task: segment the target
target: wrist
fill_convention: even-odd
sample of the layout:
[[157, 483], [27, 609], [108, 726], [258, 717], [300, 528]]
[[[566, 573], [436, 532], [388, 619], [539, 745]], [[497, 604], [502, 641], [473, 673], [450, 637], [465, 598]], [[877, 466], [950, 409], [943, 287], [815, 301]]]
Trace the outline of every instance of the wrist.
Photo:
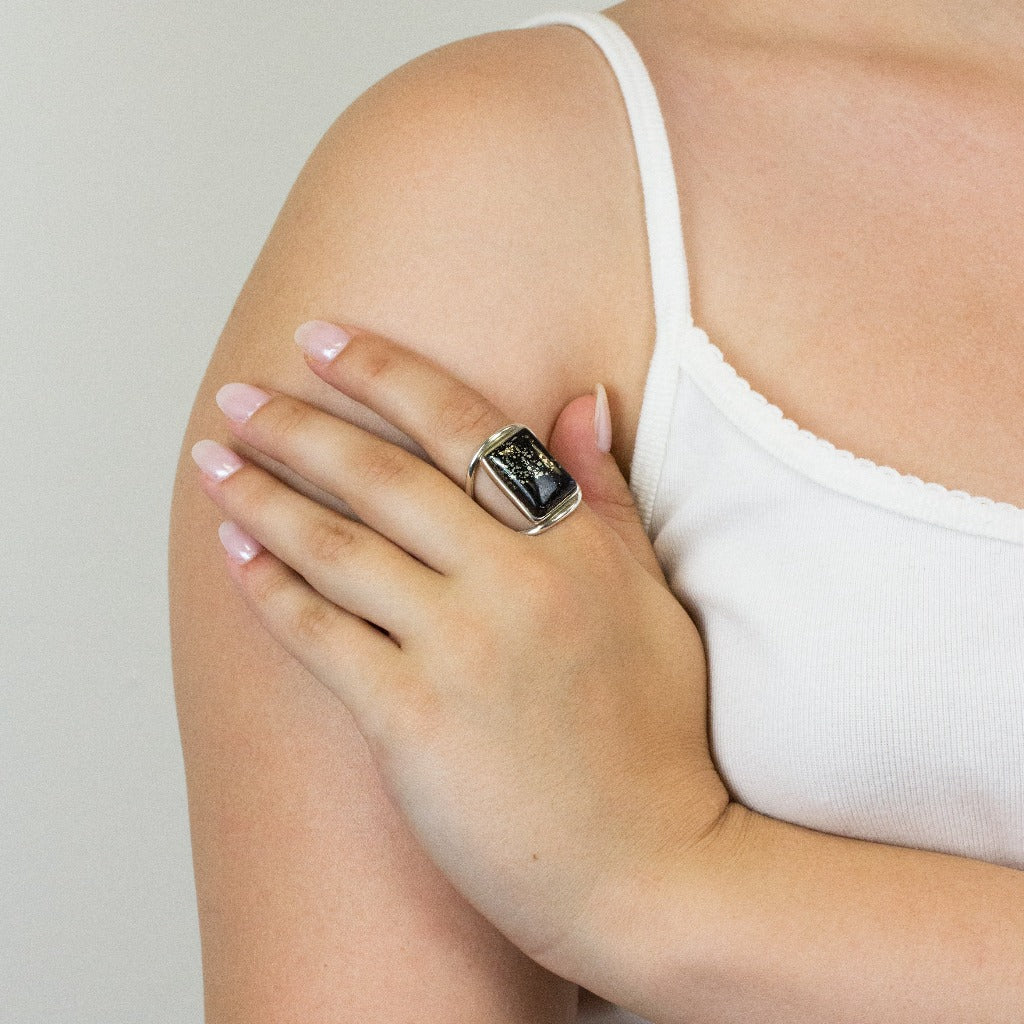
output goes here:
[[659, 851], [656, 857], [634, 864], [596, 890], [576, 931], [572, 952], [554, 970], [605, 999], [652, 1020], [668, 1006], [697, 1005], [719, 986], [727, 984], [727, 967], [733, 957], [727, 929], [731, 895], [737, 891], [735, 871], [743, 859], [738, 852], [746, 846], [744, 836], [755, 814], [739, 803], [726, 801], [709, 827]]

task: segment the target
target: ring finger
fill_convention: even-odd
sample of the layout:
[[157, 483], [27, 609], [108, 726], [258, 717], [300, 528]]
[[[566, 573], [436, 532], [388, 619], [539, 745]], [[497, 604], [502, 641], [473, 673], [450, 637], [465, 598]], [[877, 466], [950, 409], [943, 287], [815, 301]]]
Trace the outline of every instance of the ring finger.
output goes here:
[[422, 628], [423, 610], [439, 600], [443, 577], [371, 528], [346, 517], [293, 490], [270, 473], [240, 458], [236, 453], [214, 441], [205, 439], [193, 446], [192, 456], [200, 469], [203, 491], [233, 520], [282, 561], [292, 567], [328, 600], [386, 630], [399, 644], [417, 628]]

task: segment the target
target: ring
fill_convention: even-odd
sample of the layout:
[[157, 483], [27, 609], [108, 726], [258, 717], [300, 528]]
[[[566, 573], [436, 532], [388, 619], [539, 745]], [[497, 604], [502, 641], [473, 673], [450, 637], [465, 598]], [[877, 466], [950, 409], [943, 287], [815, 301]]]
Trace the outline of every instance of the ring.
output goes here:
[[465, 489], [469, 497], [474, 497], [475, 475], [481, 464], [497, 485], [535, 526], [519, 531], [533, 536], [549, 528], [569, 515], [582, 501], [582, 491], [573, 477], [552, 457], [538, 437], [526, 425], [512, 423], [497, 431], [485, 440], [473, 455], [467, 470]]

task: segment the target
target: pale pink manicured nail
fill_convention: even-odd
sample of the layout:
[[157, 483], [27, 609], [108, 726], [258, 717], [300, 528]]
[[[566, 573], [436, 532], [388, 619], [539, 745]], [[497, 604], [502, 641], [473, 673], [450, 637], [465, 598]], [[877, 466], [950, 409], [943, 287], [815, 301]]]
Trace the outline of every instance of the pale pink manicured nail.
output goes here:
[[192, 447], [191, 452], [192, 457], [204, 474], [213, 479], [221, 482], [244, 465], [242, 459], [232, 451], [224, 446], [212, 440], [200, 440]]
[[216, 394], [215, 401], [222, 411], [231, 419], [237, 422], [244, 422], [259, 408], [269, 400], [271, 396], [260, 389], [244, 383], [228, 383], [221, 387]]
[[606, 391], [602, 383], [598, 383], [595, 390], [597, 398], [594, 417], [594, 426], [596, 445], [599, 450], [606, 453], [610, 451], [612, 432], [610, 412]]
[[222, 544], [230, 557], [235, 561], [241, 563], [246, 563], [262, 550], [262, 546], [235, 523], [231, 520], [222, 522], [218, 528], [218, 534]]
[[350, 335], [335, 324], [320, 320], [310, 320], [299, 325], [294, 334], [294, 340], [306, 353], [319, 362], [326, 363], [334, 359], [350, 340]]

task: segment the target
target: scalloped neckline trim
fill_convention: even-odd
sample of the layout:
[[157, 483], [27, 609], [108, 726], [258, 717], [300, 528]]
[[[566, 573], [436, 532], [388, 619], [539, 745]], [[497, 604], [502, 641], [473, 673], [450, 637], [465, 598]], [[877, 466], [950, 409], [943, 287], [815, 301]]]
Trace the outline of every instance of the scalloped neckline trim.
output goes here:
[[929, 482], [841, 448], [797, 424], [739, 374], [700, 326], [682, 325], [679, 353], [681, 366], [722, 413], [749, 438], [790, 467], [830, 489], [908, 516], [962, 532], [1024, 545], [1024, 507]]

